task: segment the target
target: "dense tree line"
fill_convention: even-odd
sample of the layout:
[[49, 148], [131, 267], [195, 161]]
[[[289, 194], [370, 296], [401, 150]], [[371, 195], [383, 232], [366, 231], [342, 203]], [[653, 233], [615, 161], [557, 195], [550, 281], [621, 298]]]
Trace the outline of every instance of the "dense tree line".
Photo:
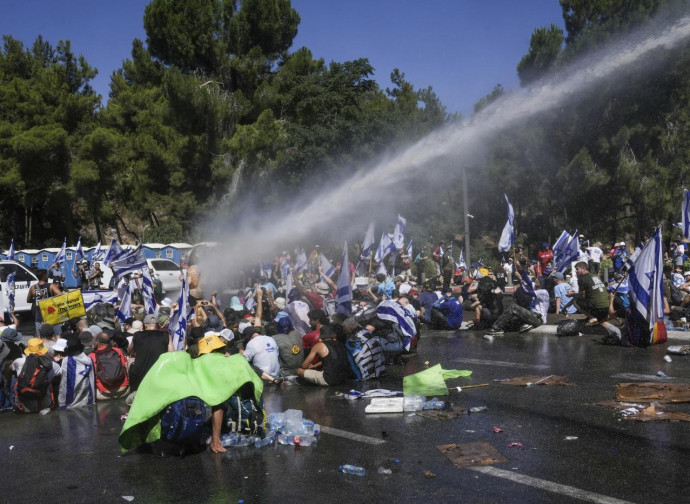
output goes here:
[[[320, 184], [390, 150], [415, 140], [459, 117], [449, 115], [431, 88], [416, 89], [399, 69], [390, 74], [390, 88], [382, 89], [373, 78], [374, 69], [365, 57], [352, 61], [327, 63], [314, 57], [309, 49], [291, 47], [301, 19], [288, 0], [153, 0], [146, 8], [143, 19], [147, 40], [133, 40], [131, 55], [111, 77], [110, 97], [104, 108], [89, 83], [96, 71], [64, 41], [54, 47], [39, 36], [31, 48], [5, 35], [0, 58], [0, 244], [12, 237], [24, 247], [60, 244], [64, 235], [75, 242], [78, 234], [104, 241], [106, 230], [114, 227], [124, 240], [170, 241], [199, 239], [197, 223], [207, 214], [239, 216], [248, 194], [263, 207], [279, 207], [306, 184]], [[528, 241], [538, 242], [555, 236], [564, 228], [578, 228], [605, 241], [647, 232], [660, 220], [677, 220], [681, 190], [688, 176], [690, 121], [690, 65], [687, 45], [658, 53], [653, 69], [621, 76], [575, 102], [537, 116], [516, 131], [506, 131], [492, 139], [485, 161], [469, 176], [473, 236], [498, 236], [505, 220], [504, 192], [509, 194], [516, 207], [518, 229]], [[685, 1], [677, 0], [561, 0], [566, 32], [555, 26], [537, 28], [517, 71], [524, 86], [535, 83], [601, 46], [661, 16], [672, 19], [686, 13]], [[431, 198], [403, 211], [423, 241], [463, 233], [461, 213], [462, 189], [459, 176]], [[475, 105], [477, 113], [506, 93], [500, 83]]]

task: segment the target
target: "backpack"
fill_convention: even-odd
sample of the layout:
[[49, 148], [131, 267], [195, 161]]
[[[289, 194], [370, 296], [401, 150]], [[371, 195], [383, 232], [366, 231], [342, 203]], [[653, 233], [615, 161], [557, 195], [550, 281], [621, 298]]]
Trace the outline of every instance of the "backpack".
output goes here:
[[17, 395], [24, 399], [38, 399], [43, 398], [51, 387], [49, 373], [52, 368], [52, 362], [48, 357], [31, 354], [26, 357], [25, 362], [20, 372], [16, 386]]
[[253, 388], [250, 384], [246, 384], [237, 391], [237, 393], [230, 397], [227, 402], [226, 417], [226, 425], [231, 432], [235, 432], [258, 435], [261, 437], [265, 437], [265, 415], [263, 409], [263, 395], [258, 405], [254, 399]]
[[122, 363], [121, 356], [118, 352], [111, 347], [108, 347], [94, 351], [96, 364], [95, 369], [96, 378], [108, 389], [112, 389], [117, 388], [122, 385], [126, 378], [126, 370]]
[[202, 443], [203, 435], [203, 429], [206, 422], [207, 410], [206, 404], [200, 399], [196, 397], [188, 397], [170, 404], [163, 412], [161, 416], [161, 439], [177, 444], [188, 445], [197, 445]]
[[384, 375], [386, 371], [385, 364], [385, 356], [378, 337], [370, 334], [366, 331], [360, 331], [356, 337], [350, 338], [344, 343], [347, 350], [347, 358], [356, 381], [365, 381], [370, 379], [377, 378]]
[[675, 286], [671, 282], [670, 287], [670, 303], [677, 306], [681, 304], [685, 295], [685, 294], [682, 290]]
[[568, 319], [560, 322], [557, 327], [557, 336], [578, 336], [580, 332], [579, 331], [579, 324], [577, 320], [573, 319]]

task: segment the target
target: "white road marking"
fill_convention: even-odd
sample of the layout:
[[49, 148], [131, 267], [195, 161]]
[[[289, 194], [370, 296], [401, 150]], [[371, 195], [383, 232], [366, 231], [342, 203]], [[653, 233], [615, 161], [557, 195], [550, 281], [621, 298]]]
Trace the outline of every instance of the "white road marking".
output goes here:
[[369, 444], [376, 445], [382, 444], [386, 442], [385, 440], [375, 438], [346, 431], [341, 430], [325, 426], [322, 425], [320, 432], [356, 441]]
[[549, 369], [550, 366], [547, 365], [519, 363], [513, 362], [478, 359], [466, 358], [460, 358], [456, 359], [453, 359], [453, 362], [459, 362], [471, 364], [490, 365], [501, 367], [509, 367], [527, 369], [531, 368], [542, 369]]
[[577, 499], [598, 504], [634, 504], [629, 501], [626, 501], [565, 485], [505, 470], [490, 466], [478, 466], [467, 468], [476, 472], [509, 480], [518, 483], [530, 486]]

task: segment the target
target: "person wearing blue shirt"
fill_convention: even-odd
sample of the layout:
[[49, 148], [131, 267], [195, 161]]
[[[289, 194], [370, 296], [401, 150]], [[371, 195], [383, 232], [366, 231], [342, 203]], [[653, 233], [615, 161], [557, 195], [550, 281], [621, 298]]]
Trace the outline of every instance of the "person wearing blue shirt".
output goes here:
[[448, 329], [457, 329], [461, 326], [463, 319], [463, 306], [462, 304], [449, 288], [443, 289], [443, 296], [432, 307], [440, 310], [445, 318], [445, 322]]
[[569, 283], [564, 281], [564, 277], [561, 272], [557, 272], [551, 275], [556, 284], [554, 288], [554, 296], [556, 300], [556, 313], [563, 313], [567, 315], [573, 314], [577, 312], [577, 310], [573, 302], [573, 298], [566, 294], [572, 290], [572, 288]]
[[387, 300], [392, 299], [393, 295], [393, 290], [395, 289], [395, 285], [391, 279], [382, 273], [379, 273], [376, 278], [379, 283], [377, 290], [377, 296], [385, 295]]

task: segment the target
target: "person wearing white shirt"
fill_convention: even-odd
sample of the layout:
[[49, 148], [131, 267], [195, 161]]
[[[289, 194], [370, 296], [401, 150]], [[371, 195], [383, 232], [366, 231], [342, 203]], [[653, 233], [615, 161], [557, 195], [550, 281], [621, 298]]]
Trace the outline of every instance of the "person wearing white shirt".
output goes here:
[[588, 247], [587, 250], [589, 257], [588, 266], [591, 274], [598, 275], [600, 271], [600, 265], [603, 254], [598, 242], [592, 246]]

